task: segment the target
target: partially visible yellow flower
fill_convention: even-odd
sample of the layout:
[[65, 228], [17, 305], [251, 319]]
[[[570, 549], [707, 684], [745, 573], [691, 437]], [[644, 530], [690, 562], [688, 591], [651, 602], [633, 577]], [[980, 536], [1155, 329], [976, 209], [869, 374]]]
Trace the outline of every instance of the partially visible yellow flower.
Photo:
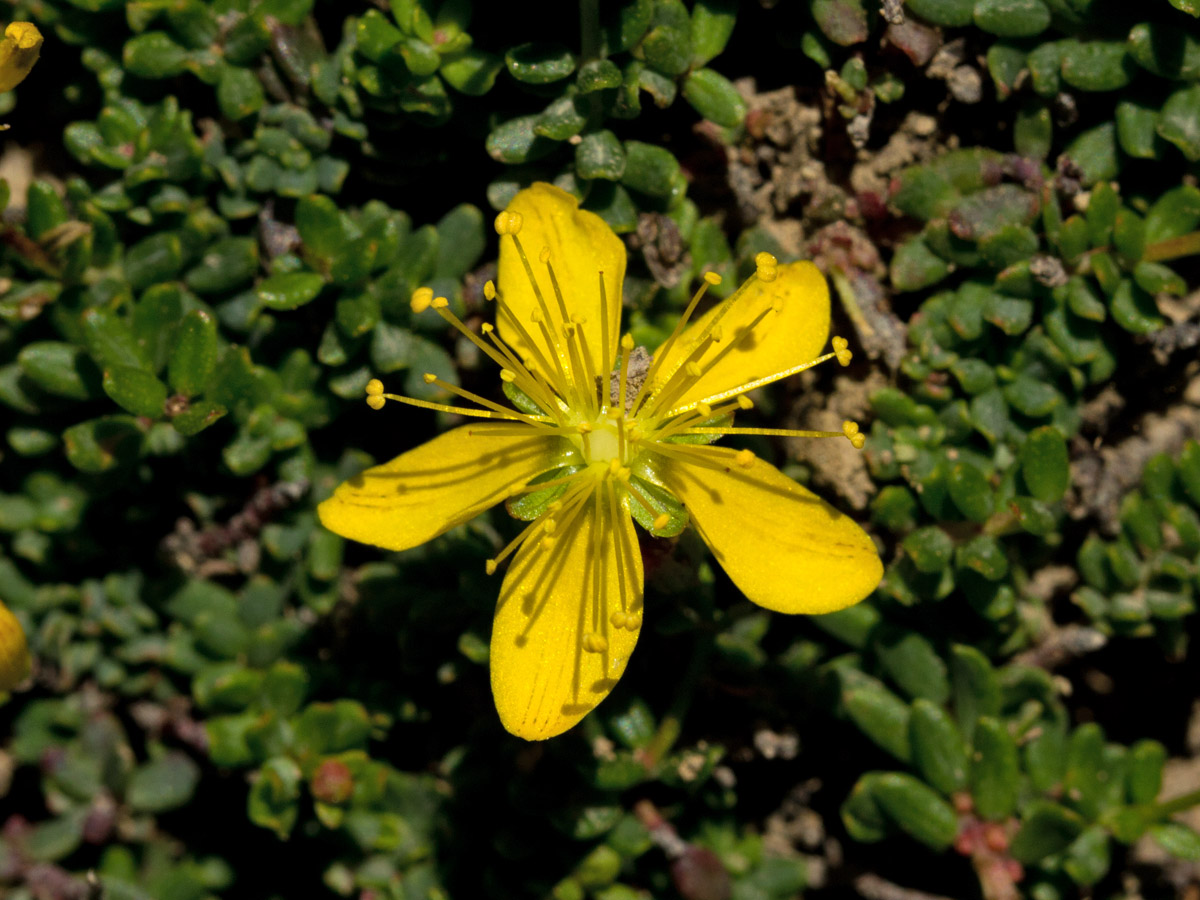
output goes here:
[[11, 90], [24, 80], [38, 59], [43, 42], [42, 36], [34, 24], [23, 22], [15, 22], [8, 25], [0, 42], [0, 93]]
[[19, 622], [8, 608], [0, 601], [0, 692], [9, 692], [30, 674], [31, 662], [25, 635]]
[[826, 280], [808, 261], [780, 266], [770, 254], [758, 254], [756, 273], [735, 294], [692, 322], [699, 300], [720, 277], [710, 273], [668, 340], [648, 359], [619, 331], [625, 247], [601, 219], [554, 186], [537, 184], [519, 193], [495, 223], [501, 238], [498, 285], [487, 284], [484, 296], [498, 301], [497, 327], [482, 325], [482, 337], [470, 331], [428, 287], [415, 291], [411, 305], [416, 314], [432, 308], [499, 365], [513, 409], [426, 375], [424, 379], [477, 405], [466, 409], [388, 394], [377, 380], [367, 386], [369, 404], [378, 410], [387, 399], [493, 421], [454, 429], [344, 483], [318, 509], [323, 524], [340, 535], [397, 551], [420, 545], [500, 502], [529, 525], [487, 564], [488, 573], [513, 556], [502, 585], [491, 638], [491, 681], [499, 715], [507, 730], [526, 739], [547, 739], [573, 726], [609, 694], [626, 667], [642, 625], [643, 570], [634, 519], [655, 536], [677, 535], [690, 521], [737, 586], [760, 606], [786, 613], [822, 613], [844, 608], [869, 595], [883, 575], [876, 547], [857, 524], [750, 452], [710, 445], [722, 434], [846, 437], [858, 448], [864, 439], [853, 422], [836, 433], [731, 427], [734, 413], [753, 407], [747, 392], [834, 358], [849, 363], [846, 341], [834, 337], [833, 352], [817, 357], [828, 337], [830, 309]]

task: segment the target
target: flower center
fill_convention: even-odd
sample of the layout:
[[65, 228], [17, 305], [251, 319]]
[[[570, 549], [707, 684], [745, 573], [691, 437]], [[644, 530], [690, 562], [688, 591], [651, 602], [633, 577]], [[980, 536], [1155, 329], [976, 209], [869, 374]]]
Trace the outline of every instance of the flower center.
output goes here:
[[606, 416], [601, 416], [592, 424], [592, 430], [583, 443], [583, 456], [588, 463], [605, 462], [620, 458], [620, 442], [617, 423]]

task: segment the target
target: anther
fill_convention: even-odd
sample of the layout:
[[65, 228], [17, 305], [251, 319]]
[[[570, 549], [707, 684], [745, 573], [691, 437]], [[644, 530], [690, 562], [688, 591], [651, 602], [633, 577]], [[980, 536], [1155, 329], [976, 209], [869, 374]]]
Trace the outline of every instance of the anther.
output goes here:
[[842, 427], [843, 433], [856, 449], [862, 449], [865, 444], [865, 435], [860, 433], [858, 423], [848, 420], [843, 422]]
[[577, 429], [580, 434], [590, 434], [594, 429], [592, 424], [588, 422], [583, 422], [578, 425]]
[[519, 213], [505, 210], [499, 213], [494, 220], [494, 227], [498, 235], [514, 235], [518, 234], [523, 223], [523, 216]]
[[548, 552], [553, 549], [557, 539], [551, 535], [547, 535], [541, 539], [539, 546], [541, 550]]
[[712, 413], [712, 407], [708, 404], [702, 401], [697, 403], [696, 410], [702, 416], [706, 418], [711, 417]]
[[844, 366], [848, 366], [852, 358], [853, 354], [848, 348], [848, 341], [841, 337], [835, 336], [832, 340], [832, 344], [834, 352], [840, 365]]
[[433, 300], [433, 292], [431, 288], [425, 287], [419, 287], [413, 293], [410, 300], [410, 308], [414, 313], [419, 314], [428, 309]]
[[666, 513], [662, 513], [653, 521], [652, 526], [654, 530], [659, 531], [667, 527], [670, 522], [670, 516]]
[[532, 309], [530, 316], [531, 319], [536, 325], [541, 323], [545, 320], [540, 309], [536, 307]]
[[498, 564], [496, 560], [492, 559], [488, 559], [485, 563], [485, 570], [487, 575], [492, 575], [496, 572]]
[[489, 335], [494, 331], [494, 327], [489, 323], [485, 322], [481, 324], [481, 332], [485, 335]]
[[483, 294], [486, 300], [491, 301], [495, 300], [497, 294], [495, 285], [493, 281], [489, 279], [485, 283], [483, 287]]
[[702, 375], [702, 370], [698, 363], [693, 360], [688, 362], [685, 367], [685, 370], [688, 375], [694, 378], [698, 378]]
[[539, 253], [539, 261], [544, 264], [549, 261], [550, 255], [550, 250], [549, 246], [543, 246]]
[[601, 653], [607, 650], [608, 645], [606, 639], [601, 635], [594, 633], [589, 633], [583, 637], [582, 642], [583, 649], [588, 652], [597, 653]]
[[428, 384], [432, 384], [436, 381], [438, 376], [433, 373], [423, 373], [423, 379], [424, 383]]
[[384, 407], [386, 401], [384, 396], [380, 395], [369, 395], [366, 399], [367, 404], [374, 410], [378, 410]]
[[711, 340], [715, 343], [720, 343], [723, 338], [724, 327], [718, 324], [712, 327], [709, 333]]
[[445, 297], [437, 297], [432, 300], [432, 305], [434, 309], [443, 309], [449, 307], [449, 300]]
[[586, 323], [586, 318], [581, 315], [577, 313], [576, 314], [572, 314], [571, 319], [572, 322], [578, 325], [582, 325]]
[[778, 261], [773, 255], [767, 252], [761, 252], [755, 256], [756, 272], [757, 278], [761, 281], [767, 283], [774, 281], [777, 277], [777, 269]]
[[615, 473], [615, 477], [623, 483], [627, 483], [631, 475], [631, 470], [629, 467], [619, 466]]
[[543, 525], [544, 534], [550, 535], [555, 533], [557, 529], [557, 521], [553, 518], [547, 518]]
[[625, 628], [630, 631], [637, 631], [640, 627], [642, 623], [642, 616], [639, 614], [631, 614], [626, 617], [625, 624]]
[[749, 410], [753, 408], [754, 404], [752, 400], [743, 394], [737, 396], [736, 401], [739, 407], [743, 410]]
[[756, 458], [754, 453], [748, 449], [742, 449], [735, 455], [735, 461], [739, 467], [748, 469], [753, 466]]
[[506, 369], [501, 369], [500, 376], [501, 380], [507, 383], [513, 383], [516, 378], [516, 374], [510, 370]]
[[632, 336], [627, 333], [621, 338], [621, 348], [627, 351], [633, 350], [635, 345]]
[[382, 395], [384, 391], [384, 386], [379, 379], [371, 379], [366, 386], [366, 393], [369, 395]]
[[621, 467], [620, 466], [620, 462], [614, 458], [610, 460], [609, 467], [609, 475], [616, 476]]
[[722, 282], [722, 277], [716, 272], [709, 271], [704, 273], [703, 278], [709, 285], [714, 286], [720, 285]]
[[613, 612], [609, 619], [612, 625], [617, 628], [624, 628], [627, 618], [626, 614], [618, 610], [618, 611]]

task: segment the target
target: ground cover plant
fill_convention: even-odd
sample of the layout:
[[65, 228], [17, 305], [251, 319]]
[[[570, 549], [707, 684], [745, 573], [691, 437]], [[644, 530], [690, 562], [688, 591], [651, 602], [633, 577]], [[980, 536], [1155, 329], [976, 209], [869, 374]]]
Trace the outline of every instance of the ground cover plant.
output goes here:
[[[801, 0], [581, 0], [550, 19], [471, 0], [336, 3], [302, 0], [16, 0], [0, 55], [0, 206], [0, 895], [18, 900], [351, 897], [685, 898], [1170, 898], [1200, 891], [1200, 670], [1194, 645], [1200, 577], [1200, 185], [1200, 6], [1191, 0]], [[489, 330], [501, 334], [523, 190], [590, 211], [595, 246], [621, 247], [620, 328], [600, 340], [618, 369], [667, 342], [699, 289], [696, 315], [727, 308], [739, 287], [807, 273], [831, 292], [831, 360], [706, 411], [696, 404], [654, 452], [778, 469], [861, 525], [884, 567], [832, 614], [784, 615], [765, 602], [678, 484], [614, 467], [592, 514], [619, 533], [613, 572], [644, 574], [643, 608], [572, 639], [598, 658], [641, 629], [621, 675], [556, 736], [520, 727], [494, 693], [496, 597], [526, 551], [504, 549], [561, 498], [576, 470], [421, 538], [379, 550], [317, 508], [366, 469], [463, 427], [463, 391], [518, 412], [526, 428], [566, 422], [533, 374], [498, 385]], [[788, 572], [787, 527], [752, 536], [762, 573]], [[623, 407], [596, 370], [596, 410]], [[621, 484], [642, 491], [624, 518], [612, 511]], [[524, 658], [515, 684], [545, 671]]]

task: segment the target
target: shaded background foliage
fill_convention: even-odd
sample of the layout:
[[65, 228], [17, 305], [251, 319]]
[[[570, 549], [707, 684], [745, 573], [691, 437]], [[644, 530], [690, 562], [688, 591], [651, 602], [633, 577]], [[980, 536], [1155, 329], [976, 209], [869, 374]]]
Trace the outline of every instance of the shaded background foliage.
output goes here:
[[[1172, 896], [1199, 881], [1200, 836], [1177, 816], [1197, 804], [1195, 594], [1200, 585], [1200, 382], [1196, 381], [1200, 28], [1192, 0], [928, 0], [770, 4], [629, 0], [535, 21], [504, 5], [408, 0], [352, 6], [296, 0], [41, 0], [13, 5], [48, 36], [40, 67], [2, 106], [9, 124], [0, 303], [0, 401], [6, 413], [0, 492], [0, 594], [25, 625], [37, 660], [32, 684], [0, 705], [0, 885], [12, 898], [337, 896], [774, 897], [895, 896], [896, 885], [958, 897]], [[755, 445], [871, 524], [889, 570], [867, 603], [830, 617], [784, 619], [748, 605], [692, 538], [646, 544], [648, 629], [613, 698], [567, 737], [533, 746], [503, 735], [492, 710], [485, 661], [496, 585], [482, 565], [514, 526], [498, 512], [403, 555], [350, 546], [316, 526], [313, 507], [343, 477], [425, 439], [443, 425], [434, 413], [372, 414], [361, 401], [368, 378], [433, 399], [424, 371], [487, 393], [495, 387], [469, 344], [409, 312], [411, 290], [428, 283], [477, 326], [496, 250], [486, 222], [522, 186], [540, 178], [570, 189], [628, 239], [627, 322], [639, 344], [656, 345], [705, 270], [720, 271], [729, 291], [758, 250], [816, 259], [835, 287], [835, 321], [861, 350], [848, 376], [826, 371], [766, 393], [754, 414], [765, 422], [870, 421], [867, 450]]]

